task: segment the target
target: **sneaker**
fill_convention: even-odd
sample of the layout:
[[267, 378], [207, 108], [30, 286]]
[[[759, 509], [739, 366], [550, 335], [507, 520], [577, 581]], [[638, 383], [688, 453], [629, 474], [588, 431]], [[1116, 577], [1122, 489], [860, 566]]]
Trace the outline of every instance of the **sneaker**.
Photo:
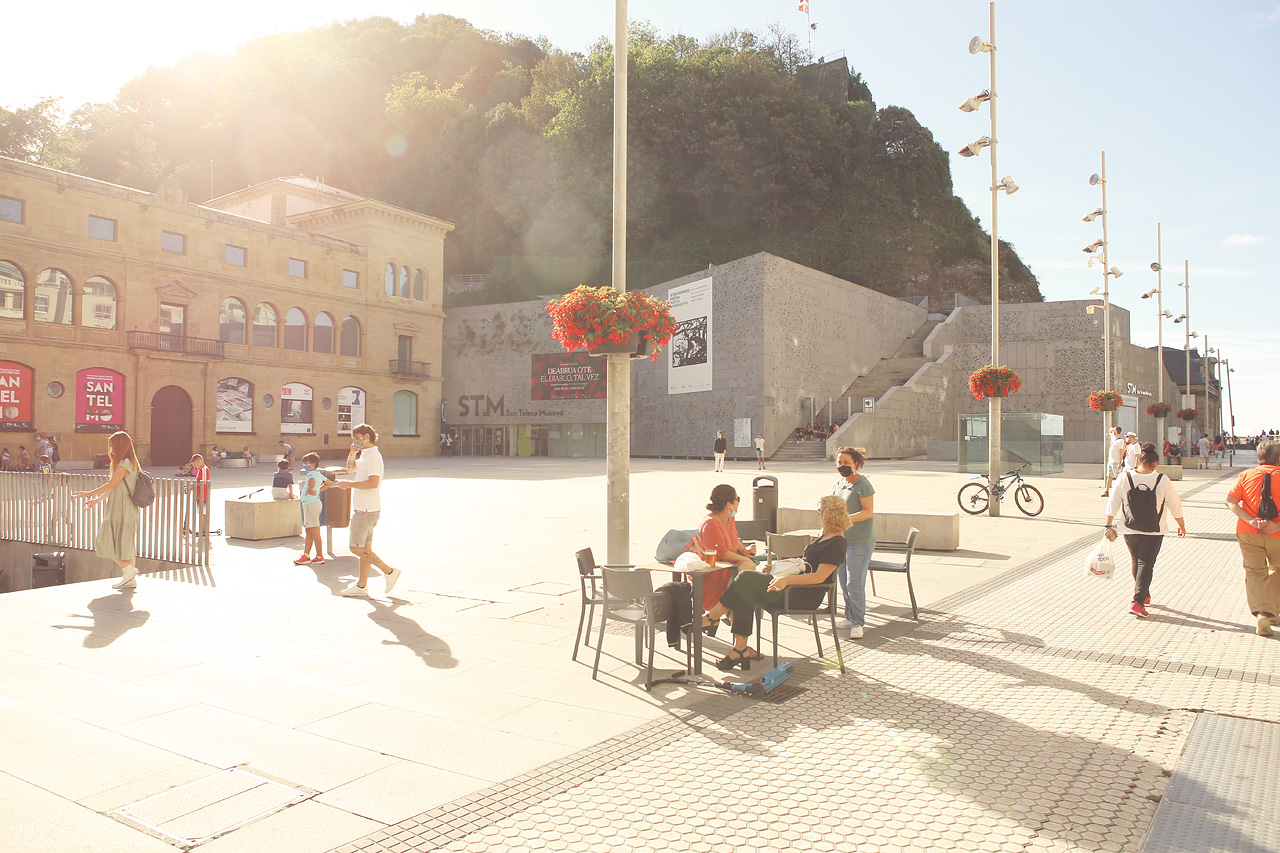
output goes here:
[[366, 587], [361, 587], [353, 583], [338, 593], [338, 595], [349, 597], [368, 597], [369, 594]]
[[1149, 616], [1149, 614], [1144, 605], [1135, 602], [1130, 605], [1129, 610], [1130, 613], [1139, 618], [1145, 618]]
[[1146, 596], [1143, 603], [1144, 605], [1149, 607], [1151, 604], [1151, 598], [1150, 596]]
[[837, 630], [850, 630], [852, 627], [852, 622], [846, 618], [840, 617], [835, 617], [835, 626]]
[[402, 570], [397, 568], [385, 575], [385, 593], [390, 594], [402, 575]]
[[850, 631], [849, 635], [850, 639], [861, 639], [864, 635], [864, 626], [853, 626]]
[[293, 561], [295, 565], [301, 565], [313, 562], [305, 553], [298, 558]]
[[313, 565], [323, 564], [325, 561], [323, 557], [315, 557], [310, 559], [309, 563]]
[[1272, 621], [1272, 617], [1264, 615], [1260, 615], [1257, 619], [1257, 628], [1256, 633], [1260, 636], [1272, 636], [1273, 632], [1271, 628]]

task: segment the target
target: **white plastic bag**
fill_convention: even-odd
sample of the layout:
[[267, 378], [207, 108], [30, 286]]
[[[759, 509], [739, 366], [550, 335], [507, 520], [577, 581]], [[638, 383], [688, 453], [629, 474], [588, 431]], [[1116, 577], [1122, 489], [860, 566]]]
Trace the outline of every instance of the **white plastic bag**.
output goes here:
[[1108, 579], [1112, 579], [1115, 574], [1115, 564], [1111, 542], [1104, 536], [1086, 557], [1085, 570], [1087, 576]]
[[691, 551], [687, 551], [680, 554], [676, 559], [674, 565], [674, 569], [678, 572], [684, 572], [688, 573], [704, 571], [710, 568], [698, 553]]

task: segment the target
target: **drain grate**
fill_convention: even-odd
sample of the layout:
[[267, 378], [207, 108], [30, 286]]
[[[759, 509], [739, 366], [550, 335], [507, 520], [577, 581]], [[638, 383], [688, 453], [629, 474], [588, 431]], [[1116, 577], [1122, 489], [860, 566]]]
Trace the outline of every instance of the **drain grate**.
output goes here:
[[184, 849], [190, 849], [313, 796], [313, 792], [296, 788], [238, 767], [228, 769], [116, 809], [112, 814], [123, 821], [151, 832]]

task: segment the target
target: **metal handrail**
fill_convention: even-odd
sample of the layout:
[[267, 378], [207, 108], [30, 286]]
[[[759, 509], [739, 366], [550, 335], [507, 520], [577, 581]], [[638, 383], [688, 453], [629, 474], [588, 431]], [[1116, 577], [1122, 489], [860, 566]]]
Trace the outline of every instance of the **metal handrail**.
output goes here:
[[429, 363], [397, 359], [391, 359], [389, 362], [389, 371], [394, 374], [402, 374], [420, 376], [430, 376], [430, 367]]
[[225, 341], [147, 331], [132, 330], [127, 332], [127, 344], [131, 348], [190, 354], [211, 357], [225, 357]]

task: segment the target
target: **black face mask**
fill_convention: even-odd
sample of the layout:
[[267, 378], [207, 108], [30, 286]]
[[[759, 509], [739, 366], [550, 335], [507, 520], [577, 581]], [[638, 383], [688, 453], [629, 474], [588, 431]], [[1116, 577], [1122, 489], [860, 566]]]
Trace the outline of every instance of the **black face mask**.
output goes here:
[[846, 478], [852, 475], [854, 468], [848, 465], [841, 465], [836, 469], [841, 476]]

